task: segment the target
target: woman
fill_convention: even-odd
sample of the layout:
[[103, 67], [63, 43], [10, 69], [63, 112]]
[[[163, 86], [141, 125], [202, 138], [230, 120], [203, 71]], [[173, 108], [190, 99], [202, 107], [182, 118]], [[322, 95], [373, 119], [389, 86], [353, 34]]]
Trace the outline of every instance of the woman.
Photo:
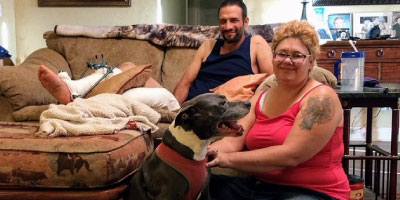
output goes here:
[[334, 90], [309, 77], [310, 72], [319, 53], [319, 43], [317, 33], [311, 25], [304, 21], [291, 21], [281, 26], [275, 33], [272, 47], [273, 51], [273, 68], [278, 84], [270, 89], [256, 94], [252, 99], [252, 107], [250, 112], [241, 122], [246, 134], [240, 137], [225, 138], [212, 144], [208, 153], [211, 159], [207, 164], [208, 168], [215, 166], [230, 168], [250, 173], [255, 176], [245, 178], [231, 177], [220, 175], [212, 175], [210, 185], [210, 194], [215, 199], [348, 199], [350, 190], [347, 178], [343, 170], [341, 161], [344, 149], [342, 140], [343, 128], [343, 117], [341, 104]]

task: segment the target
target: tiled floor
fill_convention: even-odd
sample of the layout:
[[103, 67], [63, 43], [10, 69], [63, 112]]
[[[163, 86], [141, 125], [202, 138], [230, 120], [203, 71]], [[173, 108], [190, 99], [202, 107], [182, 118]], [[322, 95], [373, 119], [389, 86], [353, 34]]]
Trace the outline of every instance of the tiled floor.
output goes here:
[[[387, 108], [375, 108], [373, 111], [372, 137], [373, 143], [377, 145], [381, 148], [387, 151], [390, 151], [391, 131], [391, 118], [392, 114], [391, 109]], [[357, 108], [353, 108], [351, 112], [351, 130], [350, 139], [351, 143], [356, 143], [361, 141], [365, 141], [365, 134], [366, 128], [365, 130], [366, 118], [366, 109]], [[400, 161], [398, 162], [397, 185], [397, 193], [400, 194]], [[372, 199], [376, 199], [375, 194], [367, 189], [365, 192], [365, 199], [367, 200]], [[360, 149], [358, 153], [364, 153]], [[400, 150], [400, 146], [397, 152], [399, 154]], [[356, 169], [358, 168], [356, 164]]]

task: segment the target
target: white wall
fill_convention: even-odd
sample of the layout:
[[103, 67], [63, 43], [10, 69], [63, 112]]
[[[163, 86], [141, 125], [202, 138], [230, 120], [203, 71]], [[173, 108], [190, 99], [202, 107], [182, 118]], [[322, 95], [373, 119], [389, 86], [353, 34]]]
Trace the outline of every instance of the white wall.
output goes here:
[[[17, 55], [16, 59], [17, 63], [21, 62], [30, 54], [37, 49], [45, 47], [45, 41], [43, 38], [43, 33], [50, 30], [53, 30], [55, 25], [60, 24], [89, 25], [95, 26], [98, 25], [126, 25], [148, 23], [157, 23], [157, 0], [131, 0], [131, 7], [38, 7], [38, 0], [15, 0], [15, 21], [17, 48], [16, 46]], [[0, 0], [0, 2], [8, 1], [11, 0]]]
[[9, 51], [9, 52], [12, 56], [11, 58], [15, 64], [15, 60], [17, 53], [16, 40], [15, 21], [14, 4], [14, 0], [0, 0], [1, 7], [0, 26], [0, 45]]
[[250, 24], [258, 24], [277, 23], [289, 21], [293, 19], [300, 19], [302, 9], [302, 5], [299, 0], [244, 0], [245, 3], [248, 9], [248, 15], [250, 19]]

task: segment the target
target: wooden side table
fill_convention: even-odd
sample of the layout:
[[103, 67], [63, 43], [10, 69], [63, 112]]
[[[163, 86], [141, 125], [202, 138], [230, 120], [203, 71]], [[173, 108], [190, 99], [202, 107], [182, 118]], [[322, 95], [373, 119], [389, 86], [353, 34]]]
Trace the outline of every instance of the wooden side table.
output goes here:
[[[399, 104], [400, 90], [387, 90], [384, 92], [371, 92], [351, 93], [337, 92], [341, 101], [344, 112], [344, 130], [343, 128], [344, 151], [343, 166], [346, 173], [349, 173], [349, 160], [360, 159], [366, 159], [365, 168], [365, 186], [372, 186], [372, 161], [389, 160], [390, 164], [389, 187], [389, 199], [394, 200], [396, 199], [397, 169], [397, 162], [399, 158], [397, 151], [398, 147], [399, 121]], [[372, 107], [390, 107], [392, 111], [391, 147], [390, 153], [381, 149], [372, 143]], [[354, 107], [367, 107], [366, 139], [365, 144], [366, 152], [364, 156], [357, 156], [349, 155], [350, 141], [350, 110]], [[377, 156], [372, 153], [374, 151], [380, 151], [381, 155]]]

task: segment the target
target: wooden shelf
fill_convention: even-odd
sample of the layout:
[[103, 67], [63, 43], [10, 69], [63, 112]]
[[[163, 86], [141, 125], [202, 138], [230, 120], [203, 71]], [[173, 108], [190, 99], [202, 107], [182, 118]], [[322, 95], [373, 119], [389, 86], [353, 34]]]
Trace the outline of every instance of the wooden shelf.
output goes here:
[[[400, 73], [398, 72], [400, 68], [400, 40], [356, 40], [356, 46], [359, 51], [367, 51], [366, 55], [364, 73], [364, 77], [370, 77], [376, 79], [382, 83], [400, 83]], [[318, 66], [319, 66], [333, 72], [334, 65], [335, 61], [340, 59], [342, 52], [347, 51], [354, 51], [348, 41], [329, 41], [321, 46], [321, 52], [317, 59]]]

